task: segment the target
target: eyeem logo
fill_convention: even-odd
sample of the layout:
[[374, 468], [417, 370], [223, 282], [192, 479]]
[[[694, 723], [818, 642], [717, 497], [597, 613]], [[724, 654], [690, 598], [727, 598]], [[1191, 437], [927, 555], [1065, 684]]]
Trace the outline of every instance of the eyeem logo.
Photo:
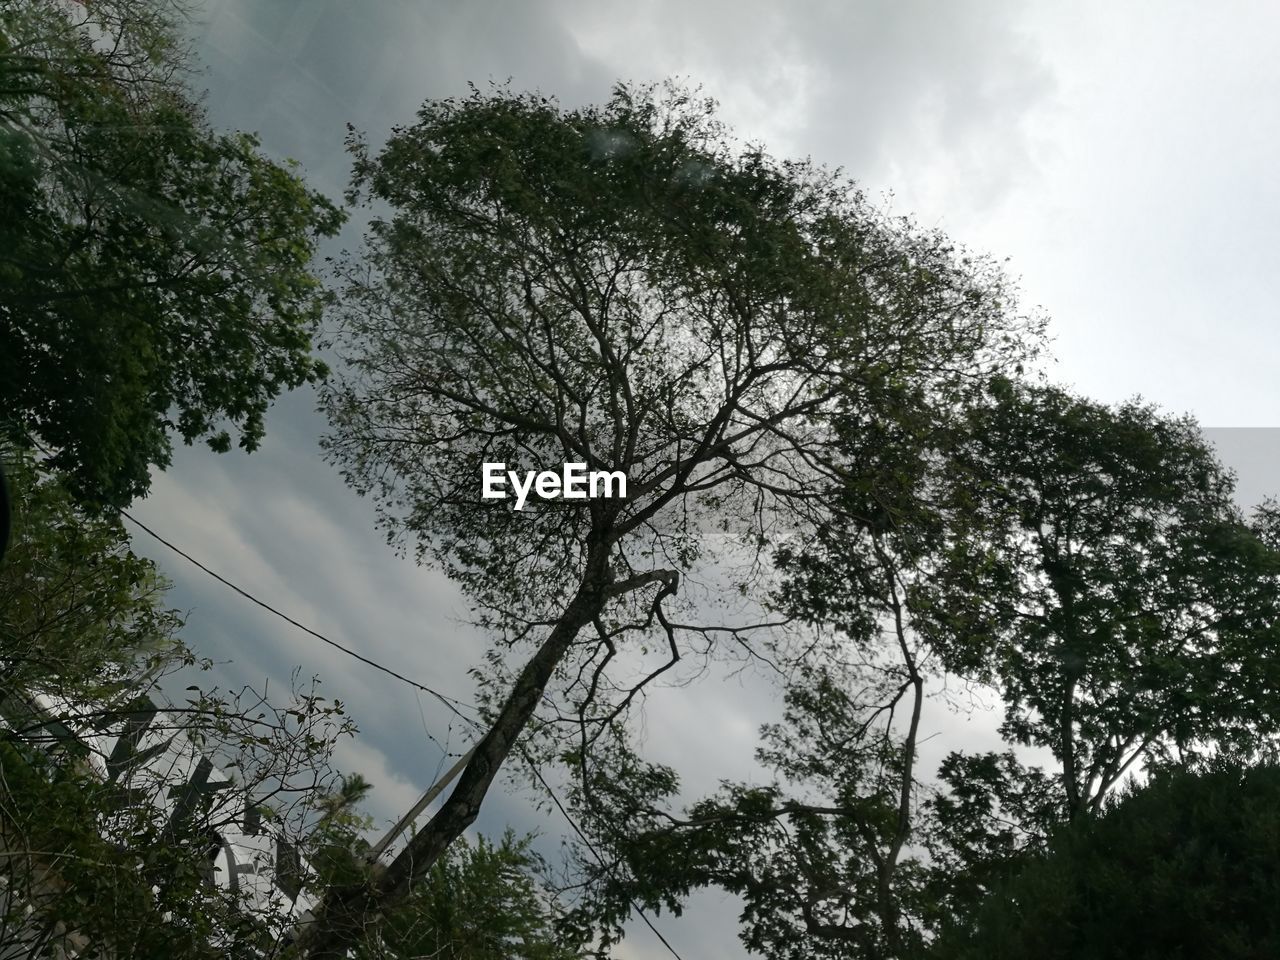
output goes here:
[[508, 494], [505, 488], [508, 482], [516, 495], [515, 510], [522, 510], [531, 491], [543, 499], [626, 498], [626, 475], [621, 471], [588, 471], [585, 463], [575, 462], [565, 463], [561, 472], [549, 471], [526, 471], [522, 481], [518, 471], [507, 471], [505, 463], [484, 462], [482, 466], [483, 489], [481, 499], [506, 499]]

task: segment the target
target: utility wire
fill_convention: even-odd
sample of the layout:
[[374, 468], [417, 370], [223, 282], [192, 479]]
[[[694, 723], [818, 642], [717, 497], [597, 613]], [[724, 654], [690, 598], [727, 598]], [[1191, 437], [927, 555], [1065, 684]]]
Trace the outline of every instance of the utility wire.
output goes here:
[[462, 714], [459, 708], [475, 710], [469, 703], [448, 696], [368, 657], [316, 631], [255, 596], [219, 574], [177, 546], [160, 535], [124, 510], [120, 509], [120, 514], [148, 535], [198, 568], [245, 598], [322, 642], [367, 665], [434, 697], [456, 715], [464, 719], [469, 719]]
[[[524, 758], [535, 777], [546, 791], [551, 800], [566, 821], [592, 854], [602, 867], [607, 867], [606, 862], [587, 835], [568, 811], [536, 765], [526, 753]], [[677, 960], [684, 960], [681, 956], [650, 919], [634, 898], [627, 896], [636, 913], [669, 953]]]
[[[148, 535], [233, 591], [313, 637], [369, 666], [434, 697], [461, 719], [473, 724], [476, 720], [463, 714], [459, 708], [476, 709], [469, 704], [448, 696], [397, 671], [373, 660], [309, 627], [262, 600], [219, 574], [147, 526], [123, 509], [119, 509], [120, 514]], [[586, 834], [573, 818], [535, 764], [529, 761], [529, 767], [556, 807], [575, 833], [603, 866], [605, 861]], [[636, 913], [669, 953], [677, 960], [684, 960], [633, 898], [629, 898]], [[451, 780], [453, 776], [448, 776], [423, 798], [428, 802]], [[408, 814], [385, 839], [389, 841], [407, 825]], [[471, 751], [467, 752], [450, 773], [460, 769], [470, 757]], [[421, 813], [420, 809], [416, 808], [410, 814]]]

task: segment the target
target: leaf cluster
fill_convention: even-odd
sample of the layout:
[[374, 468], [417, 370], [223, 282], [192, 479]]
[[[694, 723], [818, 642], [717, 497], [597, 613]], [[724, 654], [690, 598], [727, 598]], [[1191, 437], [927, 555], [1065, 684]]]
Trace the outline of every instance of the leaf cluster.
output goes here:
[[168, 465], [173, 436], [226, 451], [236, 430], [240, 447], [252, 451], [263, 437], [266, 408], [280, 391], [318, 380], [326, 370], [311, 354], [311, 335], [326, 299], [309, 266], [318, 239], [334, 233], [343, 216], [329, 201], [307, 188], [294, 170], [264, 157], [254, 136], [211, 131], [185, 84], [173, 10], [160, 0], [116, 0], [85, 5], [11, 0], [3, 5], [0, 57], [0, 421], [8, 439], [53, 447], [55, 461], [86, 500], [122, 506], [148, 489], [150, 467]]

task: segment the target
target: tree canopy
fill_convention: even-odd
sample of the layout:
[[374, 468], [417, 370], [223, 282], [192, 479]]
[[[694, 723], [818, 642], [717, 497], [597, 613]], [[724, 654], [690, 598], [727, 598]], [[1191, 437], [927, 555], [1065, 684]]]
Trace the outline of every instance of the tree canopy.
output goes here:
[[[773, 603], [812, 623], [818, 657], [789, 678], [783, 722], [766, 726], [758, 761], [771, 780], [727, 784], [715, 795], [677, 809], [678, 779], [624, 751], [578, 801], [610, 866], [602, 870], [583, 857], [597, 899], [584, 908], [609, 922], [626, 915], [630, 900], [674, 910], [694, 887], [717, 886], [743, 897], [742, 939], [766, 956], [915, 957], [942, 931], [964, 923], [996, 884], [1064, 824], [1095, 819], [1126, 774], [1192, 767], [1214, 757], [1257, 758], [1272, 752], [1280, 686], [1270, 654], [1280, 617], [1273, 507], [1246, 518], [1232, 500], [1233, 481], [1191, 423], [1140, 404], [1102, 405], [1041, 384], [992, 379], [986, 396], [971, 395], [958, 417], [913, 423], [916, 442], [883, 444], [883, 431], [846, 437], [852, 458], [830, 500], [840, 508], [807, 535], [779, 547], [782, 578]], [[919, 769], [922, 732], [947, 721], [938, 711], [962, 683], [996, 692], [1004, 707], [1003, 752], [951, 752], [936, 770]], [[864, 457], [858, 438], [885, 452]]]
[[148, 488], [150, 467], [168, 465], [174, 435], [189, 443], [203, 437], [214, 450], [229, 450], [234, 429], [240, 447], [252, 451], [263, 437], [265, 411], [279, 391], [317, 380], [325, 368], [312, 356], [310, 337], [325, 297], [309, 266], [318, 240], [335, 232], [342, 218], [335, 206], [308, 188], [292, 168], [266, 158], [253, 135], [211, 130], [184, 81], [184, 55], [169, 4], [154, 0], [110, 0], [88, 4], [29, 2], [5, 2], [0, 43], [0, 422], [8, 439], [50, 446], [82, 497], [122, 507]]
[[[606, 104], [568, 111], [544, 97], [498, 89], [424, 104], [414, 124], [398, 129], [377, 154], [354, 137], [354, 194], [375, 208], [366, 248], [346, 269], [338, 347], [349, 373], [326, 391], [330, 453], [356, 488], [378, 497], [389, 533], [455, 577], [502, 642], [485, 671], [492, 696], [492, 723], [450, 797], [372, 890], [350, 892], [355, 901], [397, 899], [471, 821], [493, 778], [545, 698], [559, 707], [539, 728], [584, 766], [645, 685], [723, 644], [751, 648], [744, 625], [689, 622], [695, 608], [681, 588], [690, 574], [720, 578], [726, 597], [747, 595], [769, 576], [764, 559], [770, 539], [823, 513], [819, 481], [835, 470], [836, 419], [874, 421], [930, 406], [944, 409], [996, 371], [1011, 371], [1036, 349], [1038, 324], [1018, 313], [1000, 273], [936, 234], [878, 215], [843, 178], [805, 162], [776, 161], [759, 148], [736, 146], [715, 118], [713, 105], [679, 89], [619, 88]], [[539, 501], [523, 512], [480, 500], [480, 464], [499, 461], [532, 469], [570, 461], [627, 475], [626, 500]], [[521, 665], [500, 653], [532, 642], [533, 651]], [[342, 936], [321, 926], [317, 939], [340, 944]], [[342, 908], [333, 915], [364, 916], [369, 907]]]
[[932, 611], [925, 631], [950, 668], [994, 682], [1006, 703], [1005, 735], [1011, 742], [1049, 747], [1061, 765], [1062, 797], [1069, 816], [1096, 805], [1135, 762], [1190, 758], [1203, 750], [1251, 751], [1277, 732], [1280, 673], [1265, 653], [1280, 629], [1280, 559], [1258, 518], [1250, 522], [1233, 501], [1234, 480], [1205, 442], [1196, 423], [1134, 403], [1108, 407], [1050, 388], [1021, 389], [1001, 384], [992, 403], [971, 410], [967, 433], [971, 438], [954, 462], [953, 510], [958, 513], [944, 564], [930, 586]]
[[[605, 957], [637, 909], [679, 911], [694, 890], [717, 887], [742, 899], [741, 940], [767, 957], [908, 960], [986, 956], [1257, 956], [1275, 953], [1274, 746], [1280, 718], [1280, 508], [1238, 509], [1233, 480], [1193, 422], [1140, 402], [1098, 404], [1027, 372], [1042, 337], [999, 268], [935, 232], [881, 213], [840, 173], [733, 140], [711, 101], [677, 85], [617, 87], [604, 103], [573, 108], [501, 85], [427, 103], [377, 149], [352, 129], [350, 202], [370, 213], [362, 250], [341, 260], [330, 292], [313, 275], [315, 250], [345, 216], [248, 134], [213, 131], [189, 88], [176, 13], [162, 0], [38, 3], [0, 5], [0, 443], [14, 482], [15, 540], [0, 572], [0, 782], [5, 896], [0, 935], [36, 955], [106, 943], [119, 954], [264, 957], [294, 931], [288, 911], [246, 916], [244, 891], [218, 892], [206, 881], [224, 830], [268, 817], [296, 840], [275, 855], [316, 907], [290, 949], [300, 957]], [[340, 374], [321, 386], [326, 455], [376, 507], [389, 541], [456, 580], [494, 643], [473, 671], [480, 683], [481, 731], [438, 809], [384, 864], [364, 839], [363, 778], [334, 779], [326, 760], [344, 710], [304, 688], [286, 709], [189, 687], [181, 740], [198, 773], [184, 786], [139, 773], [179, 737], [140, 748], [157, 676], [193, 664], [155, 566], [134, 554], [116, 515], [171, 458], [173, 439], [254, 450], [279, 392], [328, 377], [311, 341], [325, 312]], [[686, 797], [677, 771], [645, 757], [633, 717], [653, 685], [691, 683], [719, 660], [761, 668], [781, 692], [782, 716], [761, 728], [757, 775]], [[553, 764], [566, 779], [574, 908], [562, 909], [528, 840], [470, 841], [465, 836], [502, 771], [546, 788]], [[626, 497], [563, 499], [537, 488], [524, 509], [481, 497], [484, 463], [525, 471], [573, 465], [626, 477]], [[997, 750], [952, 752], [927, 765], [922, 747], [963, 699], [956, 690], [991, 692], [1004, 706]], [[259, 803], [223, 806], [204, 751], [218, 751]], [[89, 745], [111, 718], [127, 724], [109, 754]]]
[[1280, 806], [1280, 770], [1271, 764], [1248, 768], [1218, 764], [1214, 770], [1160, 774], [1140, 788], [1132, 786], [1105, 802], [1099, 818], [1072, 823], [1056, 832], [1046, 848], [994, 888], [970, 922], [947, 933], [928, 955], [936, 960], [1042, 958], [1177, 958], [1210, 957], [1237, 960], [1273, 956], [1280, 948], [1280, 880], [1277, 817]]

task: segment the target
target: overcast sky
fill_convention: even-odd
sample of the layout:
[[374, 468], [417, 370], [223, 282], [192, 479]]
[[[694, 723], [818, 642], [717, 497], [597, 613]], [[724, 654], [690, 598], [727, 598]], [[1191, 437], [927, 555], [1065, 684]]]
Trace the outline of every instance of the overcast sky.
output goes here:
[[[556, 95], [566, 106], [602, 100], [614, 82], [679, 76], [715, 97], [740, 138], [761, 141], [776, 155], [806, 156], [842, 168], [885, 206], [1008, 262], [1028, 304], [1051, 316], [1055, 379], [1108, 402], [1140, 395], [1172, 412], [1196, 414], [1213, 434], [1250, 503], [1280, 488], [1280, 433], [1277, 429], [1279, 339], [1274, 333], [1280, 278], [1280, 115], [1273, 102], [1280, 85], [1280, 6], [1235, 3], [713, 2], [706, 0], [400, 2], [396, 0], [209, 0], [196, 6], [195, 36], [214, 124], [259, 132], [268, 152], [297, 159], [314, 186], [338, 198], [347, 176], [343, 126], [351, 122], [375, 143], [425, 99], [456, 94], [492, 79]], [[373, 513], [319, 457], [316, 439], [325, 426], [301, 391], [276, 404], [262, 451], [250, 457], [184, 449], [136, 513], [165, 536], [297, 618], [422, 682], [464, 699], [474, 689], [467, 673], [485, 648], [455, 590], [440, 577], [392, 554], [373, 527]], [[375, 814], [390, 822], [432, 781], [442, 757], [431, 736], [456, 749], [467, 740], [427, 698], [316, 643], [139, 537], [138, 547], [158, 560], [176, 583], [175, 603], [191, 612], [187, 636], [199, 653], [216, 658], [221, 681], [284, 684], [295, 667], [320, 674], [329, 693], [348, 702], [363, 733], [341, 750], [340, 764], [375, 781]], [[651, 755], [679, 766], [694, 793], [748, 770], [758, 725], [770, 715], [748, 678], [661, 693], [651, 700], [645, 730]], [[685, 958], [741, 958], [732, 903], [712, 894], [698, 898], [687, 916], [657, 921]], [[524, 796], [492, 795], [481, 826], [539, 828], [553, 842], [564, 825], [531, 812]], [[948, 747], [987, 741], [997, 716], [962, 718], [937, 710], [932, 721]], [[639, 930], [623, 955], [639, 959], [666, 955]]]

